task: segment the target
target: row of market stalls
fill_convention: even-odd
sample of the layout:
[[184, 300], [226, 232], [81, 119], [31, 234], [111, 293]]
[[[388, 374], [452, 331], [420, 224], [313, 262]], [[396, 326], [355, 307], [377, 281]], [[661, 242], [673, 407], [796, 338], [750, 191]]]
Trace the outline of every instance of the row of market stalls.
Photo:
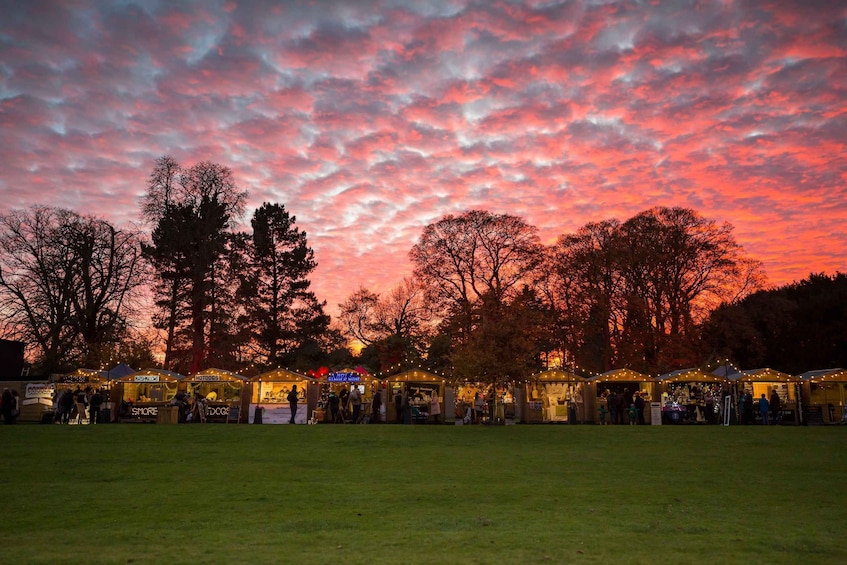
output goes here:
[[[418, 368], [379, 379], [361, 368], [306, 375], [281, 368], [249, 378], [225, 370], [209, 369], [187, 376], [158, 369], [135, 371], [123, 365], [107, 371], [80, 369], [51, 383], [29, 383], [24, 394], [22, 419], [34, 420], [52, 407], [54, 397], [66, 389], [99, 389], [106, 392], [105, 418], [109, 421], [132, 422], [182, 422], [190, 412], [205, 422], [289, 423], [292, 417], [288, 394], [296, 385], [297, 407], [293, 422], [350, 422], [349, 411], [333, 417], [329, 409], [333, 396], [339, 397], [357, 387], [363, 402], [359, 422], [376, 421], [395, 422], [402, 418], [399, 406], [405, 393], [415, 421], [433, 421], [433, 403], [437, 404], [441, 422], [594, 423], [611, 412], [610, 399], [621, 398], [626, 406], [641, 397], [644, 423], [723, 423], [740, 409], [737, 403], [742, 391], [756, 399], [779, 395], [783, 423], [834, 423], [843, 420], [847, 401], [847, 371], [840, 369], [817, 370], [794, 376], [768, 368], [741, 371], [724, 367], [709, 373], [692, 367], [653, 377], [622, 368], [585, 379], [564, 370], [550, 370], [534, 375], [522, 383], [506, 382], [496, 385], [473, 383], [451, 383], [444, 377]], [[379, 414], [371, 414], [375, 394], [380, 394], [382, 408]], [[629, 423], [629, 413], [623, 413], [618, 423]], [[183, 414], [175, 408], [182, 404]]]

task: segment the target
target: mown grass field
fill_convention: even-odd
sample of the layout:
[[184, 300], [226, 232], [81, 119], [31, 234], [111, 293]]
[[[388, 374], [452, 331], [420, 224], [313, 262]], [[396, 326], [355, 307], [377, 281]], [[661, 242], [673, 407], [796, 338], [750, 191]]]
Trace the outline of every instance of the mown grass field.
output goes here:
[[830, 563], [847, 563], [847, 487], [847, 428], [746, 427], [454, 426], [383, 426], [127, 425], [67, 426], [32, 424], [0, 427], [0, 483], [4, 510], [0, 532], [0, 561], [7, 563]]

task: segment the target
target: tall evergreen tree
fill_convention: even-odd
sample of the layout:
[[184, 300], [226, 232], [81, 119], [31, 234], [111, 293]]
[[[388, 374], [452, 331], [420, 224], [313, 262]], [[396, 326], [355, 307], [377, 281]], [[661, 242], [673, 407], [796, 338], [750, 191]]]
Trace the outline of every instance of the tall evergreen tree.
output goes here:
[[321, 336], [328, 331], [330, 317], [323, 312], [324, 304], [319, 302], [311, 290], [308, 276], [317, 267], [313, 251], [308, 245], [306, 232], [297, 228], [296, 219], [280, 204], [265, 203], [254, 212], [252, 220], [252, 244], [249, 249], [249, 266], [242, 278], [239, 294], [243, 304], [244, 312], [241, 322], [250, 332], [259, 354], [270, 363], [276, 363], [308, 342]]

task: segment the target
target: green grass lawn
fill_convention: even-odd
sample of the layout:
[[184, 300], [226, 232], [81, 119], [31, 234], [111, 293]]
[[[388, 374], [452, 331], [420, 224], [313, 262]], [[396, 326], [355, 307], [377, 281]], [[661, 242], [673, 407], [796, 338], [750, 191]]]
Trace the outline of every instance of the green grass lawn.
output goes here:
[[0, 561], [7, 563], [573, 563], [844, 563], [847, 559], [847, 487], [847, 428], [744, 427], [456, 426], [259, 426], [231, 425], [111, 425], [89, 426], [0, 425], [0, 488], [5, 512], [0, 529]]

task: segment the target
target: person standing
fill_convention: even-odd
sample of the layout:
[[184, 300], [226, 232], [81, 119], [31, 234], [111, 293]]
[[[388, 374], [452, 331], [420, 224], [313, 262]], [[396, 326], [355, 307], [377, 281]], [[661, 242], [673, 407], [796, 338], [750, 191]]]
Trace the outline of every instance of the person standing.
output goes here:
[[610, 415], [610, 425], [617, 425], [619, 418], [619, 397], [616, 392], [612, 391], [607, 397], [607, 402]]
[[402, 424], [402, 400], [403, 396], [400, 388], [397, 388], [394, 397], [395, 419], [396, 424]]
[[762, 393], [759, 402], [759, 410], [761, 417], [763, 425], [768, 425], [769, 403], [765, 394], [766, 393]]
[[781, 400], [777, 391], [774, 388], [771, 393], [770, 400], [769, 404], [771, 413], [771, 424], [774, 425], [778, 424], [781, 420]]
[[58, 398], [57, 404], [58, 408], [57, 417], [57, 421], [61, 424], [68, 424], [71, 410], [74, 404], [73, 395], [72, 391], [69, 389], [65, 389]]
[[344, 386], [339, 393], [339, 397], [341, 402], [341, 410], [342, 420], [345, 421], [347, 420], [349, 405], [350, 393], [346, 386]]
[[15, 421], [12, 413], [13, 409], [14, 401], [10, 388], [3, 388], [2, 398], [0, 398], [0, 404], [5, 425], [6, 424], [13, 424]]
[[438, 390], [433, 390], [431, 399], [430, 404], [430, 414], [433, 419], [433, 423], [439, 424], [439, 421], [441, 412], [439, 398]]
[[482, 423], [482, 419], [484, 407], [484, 401], [482, 395], [476, 391], [473, 404], [476, 423]]
[[98, 388], [92, 394], [89, 400], [89, 409], [90, 413], [89, 424], [96, 424], [98, 421], [103, 400], [103, 396]]
[[637, 423], [639, 425], [645, 425], [644, 408], [645, 410], [645, 401], [641, 393], [639, 392], [635, 394], [634, 400], [634, 404], [636, 409]]
[[75, 405], [77, 413], [77, 424], [82, 424], [82, 422], [87, 416], [86, 412], [87, 406], [87, 398], [85, 393], [78, 386], [74, 394], [75, 396]]
[[352, 406], [352, 423], [359, 423], [359, 419], [361, 410], [361, 406], [362, 402], [361, 392], [358, 385], [354, 385], [351, 390], [350, 395], [350, 403]]
[[294, 425], [298, 406], [298, 396], [297, 385], [293, 383], [292, 388], [287, 395], [287, 399], [289, 403], [290, 411], [290, 418], [289, 423]]
[[381, 391], [377, 388], [376, 388], [373, 395], [372, 406], [371, 423], [380, 423], [382, 403], [381, 395]]
[[[340, 402], [339, 398], [334, 391], [330, 391], [328, 397], [328, 401], [330, 412], [331, 423], [336, 424], [339, 418], [339, 406]], [[343, 418], [342, 421], [343, 424]]]

